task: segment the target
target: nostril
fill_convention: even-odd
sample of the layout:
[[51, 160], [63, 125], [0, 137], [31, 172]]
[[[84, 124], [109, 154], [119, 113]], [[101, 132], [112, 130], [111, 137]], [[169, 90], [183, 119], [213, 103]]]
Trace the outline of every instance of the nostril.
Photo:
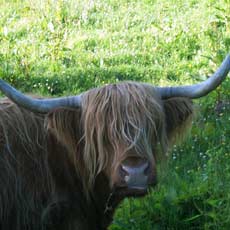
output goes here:
[[124, 165], [121, 165], [120, 168], [120, 174], [123, 178], [124, 177], [129, 175], [129, 171], [127, 169]]
[[119, 170], [119, 182], [120, 180], [119, 185], [120, 187], [127, 186], [127, 182], [129, 181], [130, 175], [129, 177], [129, 172], [125, 166], [124, 165], [120, 165], [118, 172]]
[[150, 172], [150, 163], [146, 163], [146, 165], [144, 171], [144, 175], [148, 175]]

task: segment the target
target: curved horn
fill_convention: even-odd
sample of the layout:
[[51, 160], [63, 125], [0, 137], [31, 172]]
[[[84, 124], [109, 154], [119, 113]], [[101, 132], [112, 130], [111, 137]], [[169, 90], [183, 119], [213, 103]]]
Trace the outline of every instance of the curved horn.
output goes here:
[[224, 79], [225, 79], [227, 75], [230, 70], [230, 55], [227, 55], [227, 56], [219, 68], [211, 77], [204, 81], [200, 83], [192, 85], [185, 86], [171, 87], [157, 87], [155, 88], [159, 94], [160, 94], [162, 99], [166, 99], [172, 97], [187, 97], [193, 99], [202, 97], [206, 95], [219, 86]]
[[21, 106], [31, 111], [36, 112], [42, 113], [46, 113], [55, 108], [60, 107], [70, 107], [74, 108], [82, 106], [81, 105], [81, 95], [66, 97], [55, 98], [45, 99], [35, 99], [27, 96], [23, 94], [8, 84], [4, 81], [0, 79], [0, 90], [8, 97], [14, 102], [20, 106]]

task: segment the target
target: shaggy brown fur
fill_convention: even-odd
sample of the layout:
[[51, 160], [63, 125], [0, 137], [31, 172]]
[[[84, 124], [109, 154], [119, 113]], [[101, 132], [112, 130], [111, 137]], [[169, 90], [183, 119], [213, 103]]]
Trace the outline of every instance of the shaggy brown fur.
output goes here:
[[[149, 159], [155, 158], [157, 146], [161, 145], [161, 152], [166, 152], [168, 145], [176, 134], [182, 135], [186, 130], [185, 126], [191, 119], [193, 108], [190, 100], [183, 98], [174, 98], [162, 101], [151, 88], [143, 84], [128, 82], [108, 85], [100, 88], [93, 89], [85, 93], [83, 97], [82, 109], [70, 109], [60, 108], [51, 112], [45, 116], [32, 113], [19, 108], [14, 104], [6, 100], [1, 103], [0, 112], [0, 229], [9, 230], [46, 230], [51, 229], [74, 230], [106, 230], [111, 221], [114, 210], [118, 204], [124, 197], [111, 194], [113, 182], [113, 170], [130, 149], [134, 149], [137, 154]], [[107, 206], [112, 206], [111, 210], [107, 211]]]

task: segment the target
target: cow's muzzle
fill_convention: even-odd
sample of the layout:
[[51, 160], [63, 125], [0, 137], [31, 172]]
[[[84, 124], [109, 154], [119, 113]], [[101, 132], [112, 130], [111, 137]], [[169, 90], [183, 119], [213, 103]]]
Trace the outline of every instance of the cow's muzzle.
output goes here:
[[148, 181], [148, 177], [146, 171], [147, 170], [149, 166], [148, 162], [145, 162], [145, 163], [134, 166], [131, 167], [131, 166], [123, 164], [121, 165], [121, 169], [126, 175], [124, 176], [124, 180], [128, 188], [139, 189], [143, 189], [147, 187]]
[[131, 157], [133, 158], [129, 158], [122, 162], [119, 168], [119, 184], [118, 182], [116, 186], [121, 192], [121, 190], [126, 193], [128, 193], [126, 195], [134, 196], [141, 195], [145, 195], [149, 186], [152, 185], [156, 184], [156, 173], [152, 163], [145, 159], [141, 158], [135, 158]]

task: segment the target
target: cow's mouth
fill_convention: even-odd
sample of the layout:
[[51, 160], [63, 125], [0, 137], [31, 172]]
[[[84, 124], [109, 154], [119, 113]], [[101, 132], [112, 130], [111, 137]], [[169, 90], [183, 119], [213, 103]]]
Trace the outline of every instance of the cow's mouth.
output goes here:
[[128, 197], [140, 197], [145, 196], [148, 192], [148, 191], [147, 187], [120, 187], [115, 190], [115, 194], [121, 198]]
[[131, 187], [127, 187], [123, 186], [125, 187], [114, 187], [107, 200], [104, 213], [106, 213], [110, 212], [114, 210], [112, 207], [116, 207], [117, 204], [121, 202], [124, 198], [129, 197], [141, 197], [145, 196], [148, 192], [148, 187], [137, 187], [139, 186]]

